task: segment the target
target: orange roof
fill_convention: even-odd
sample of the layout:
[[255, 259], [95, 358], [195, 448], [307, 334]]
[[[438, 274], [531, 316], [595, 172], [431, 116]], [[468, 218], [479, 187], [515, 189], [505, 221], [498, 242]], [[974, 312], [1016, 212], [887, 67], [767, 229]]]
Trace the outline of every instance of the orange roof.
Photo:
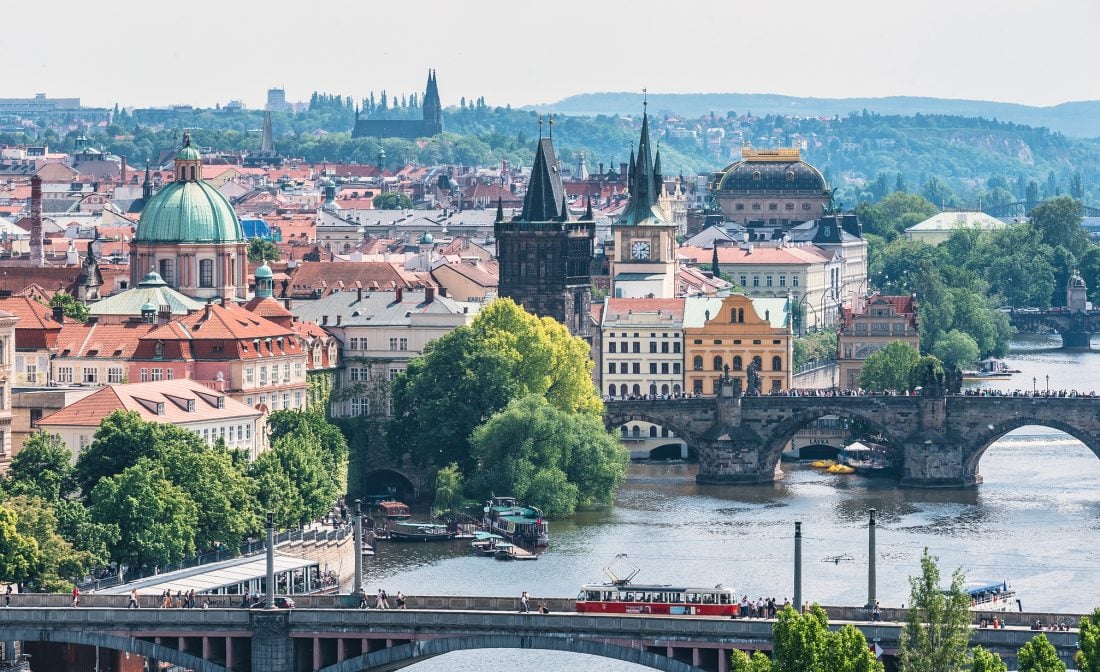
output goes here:
[[51, 308], [30, 298], [21, 296], [13, 296], [5, 298], [0, 298], [0, 309], [20, 318], [16, 325], [17, 329], [61, 329], [62, 325], [53, 319]]
[[[778, 265], [782, 264], [801, 265], [822, 263], [829, 260], [830, 255], [816, 246], [781, 247], [755, 246], [751, 250], [728, 246], [718, 246], [718, 260], [720, 264], [744, 264], [748, 265], [767, 264]], [[689, 246], [678, 247], [679, 255], [697, 263], [711, 263], [714, 249]]]
[[98, 427], [104, 418], [118, 410], [136, 411], [146, 421], [180, 424], [235, 418], [258, 418], [261, 413], [213, 389], [192, 380], [179, 380], [109, 385], [44, 418], [39, 422], [40, 426], [75, 426]]
[[606, 320], [614, 321], [632, 313], [655, 313], [659, 311], [663, 314], [671, 314], [673, 321], [682, 321], [684, 314], [684, 298], [618, 298], [610, 297], [606, 299], [604, 312]]
[[395, 287], [412, 288], [431, 285], [415, 274], [404, 270], [396, 264], [387, 262], [329, 262], [301, 262], [292, 274], [290, 286], [288, 291], [291, 296], [315, 296], [315, 289], [321, 289], [321, 295], [326, 295], [334, 289], [350, 291], [360, 286], [366, 290], [389, 290]]
[[200, 310], [163, 326], [147, 334], [146, 338], [177, 339], [197, 340], [204, 339], [222, 339], [245, 340], [292, 335], [292, 331], [260, 316], [254, 314], [242, 306], [228, 301], [228, 305], [209, 304]]
[[141, 337], [157, 327], [153, 324], [134, 322], [107, 324], [84, 324], [73, 322], [63, 326], [58, 336], [56, 349], [59, 357], [89, 358], [93, 357], [124, 360], [130, 359], [139, 345]]

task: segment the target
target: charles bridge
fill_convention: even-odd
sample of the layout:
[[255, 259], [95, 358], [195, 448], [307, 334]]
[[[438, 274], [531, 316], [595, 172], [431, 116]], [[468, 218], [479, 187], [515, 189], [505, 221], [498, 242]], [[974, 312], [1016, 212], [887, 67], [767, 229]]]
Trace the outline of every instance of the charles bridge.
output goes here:
[[[23, 641], [33, 671], [62, 669], [125, 672], [142, 670], [146, 661], [167, 663], [198, 672], [377, 672], [395, 670], [452, 651], [488, 648], [506, 648], [575, 652], [621, 660], [668, 672], [726, 672], [731, 649], [771, 651], [772, 621], [760, 620], [628, 615], [610, 616], [569, 613], [571, 601], [564, 599], [545, 600], [552, 613], [514, 613], [514, 598], [410, 598], [410, 610], [355, 610], [351, 596], [304, 596], [295, 610], [231, 609], [125, 609], [114, 596], [90, 596], [80, 608], [67, 607], [65, 595], [20, 595], [11, 608], [0, 609], [0, 641]], [[999, 653], [1011, 666], [1019, 648], [1036, 634], [1025, 626], [1035, 618], [1076, 627], [1078, 616], [1008, 613], [1007, 629], [973, 628], [971, 643]], [[883, 609], [883, 622], [868, 622], [865, 609], [828, 607], [833, 626], [852, 621], [888, 658], [896, 655], [904, 611]], [[1046, 631], [1064, 661], [1071, 662], [1077, 643], [1076, 631]]]
[[1072, 349], [1090, 349], [1092, 333], [1100, 333], [1100, 310], [1073, 311], [1062, 308], [1045, 310], [1031, 309], [1013, 309], [1009, 314], [1011, 324], [1018, 332], [1037, 333], [1044, 331], [1055, 331], [1062, 337], [1062, 347]]
[[857, 420], [883, 437], [899, 465], [901, 485], [917, 487], [964, 487], [981, 483], [978, 464], [988, 447], [1005, 433], [1026, 425], [1038, 425], [1060, 430], [1081, 441], [1100, 458], [1100, 397], [1079, 397], [935, 395], [924, 396], [723, 396], [715, 397], [605, 401], [605, 424], [614, 429], [634, 420], [652, 423], [676, 433], [699, 457], [698, 481], [702, 483], [768, 483], [782, 476], [779, 457], [795, 433], [817, 419], [830, 415]]

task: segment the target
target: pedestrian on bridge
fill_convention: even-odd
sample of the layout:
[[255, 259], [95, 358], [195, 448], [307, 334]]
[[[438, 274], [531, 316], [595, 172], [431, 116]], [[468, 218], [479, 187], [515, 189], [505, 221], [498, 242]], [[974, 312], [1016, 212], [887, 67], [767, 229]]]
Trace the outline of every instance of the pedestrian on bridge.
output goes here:
[[74, 586], [72, 593], [72, 607], [78, 607], [80, 599], [80, 592], [79, 587]]
[[134, 608], [134, 609], [139, 608], [138, 595], [136, 588], [131, 591], [127, 608], [129, 609]]
[[376, 608], [384, 610], [388, 609], [387, 596], [384, 590], [380, 588], [377, 593], [376, 598]]

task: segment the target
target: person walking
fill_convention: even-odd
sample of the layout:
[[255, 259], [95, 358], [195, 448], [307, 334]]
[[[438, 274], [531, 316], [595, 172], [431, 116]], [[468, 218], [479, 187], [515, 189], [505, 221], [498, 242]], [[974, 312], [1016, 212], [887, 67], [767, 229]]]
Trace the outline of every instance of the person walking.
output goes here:
[[402, 610], [406, 609], [406, 597], [403, 592], [399, 591], [396, 598], [397, 605], [398, 609]]
[[376, 608], [379, 609], [384, 610], [388, 609], [388, 605], [386, 601], [386, 595], [384, 591], [380, 588], [377, 593], [376, 598]]
[[11, 597], [13, 590], [12, 585], [8, 584], [6, 588], [5, 595], [5, 607], [10, 607]]
[[367, 593], [364, 587], [361, 586], [358, 593], [359, 599], [359, 609], [368, 609]]
[[527, 591], [522, 591], [520, 599], [520, 606], [519, 613], [529, 613], [529, 596]]
[[129, 609], [133, 608], [134, 609], [139, 608], [138, 595], [136, 588], [131, 591], [129, 596], [129, 600], [127, 608]]
[[79, 587], [74, 586], [72, 593], [72, 607], [78, 607], [80, 599], [80, 592]]

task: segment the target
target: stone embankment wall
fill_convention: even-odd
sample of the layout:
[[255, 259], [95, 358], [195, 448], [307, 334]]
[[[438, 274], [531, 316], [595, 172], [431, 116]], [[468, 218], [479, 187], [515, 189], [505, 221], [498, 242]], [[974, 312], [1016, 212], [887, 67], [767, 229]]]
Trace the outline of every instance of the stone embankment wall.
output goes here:
[[355, 564], [355, 552], [354, 535], [348, 534], [341, 539], [329, 540], [302, 540], [290, 541], [275, 547], [280, 554], [318, 562], [322, 572], [331, 571], [337, 574], [340, 585], [353, 579]]
[[826, 389], [831, 388], [835, 385], [837, 364], [833, 363], [828, 365], [815, 368], [799, 373], [793, 375], [792, 380], [791, 387], [795, 389]]

